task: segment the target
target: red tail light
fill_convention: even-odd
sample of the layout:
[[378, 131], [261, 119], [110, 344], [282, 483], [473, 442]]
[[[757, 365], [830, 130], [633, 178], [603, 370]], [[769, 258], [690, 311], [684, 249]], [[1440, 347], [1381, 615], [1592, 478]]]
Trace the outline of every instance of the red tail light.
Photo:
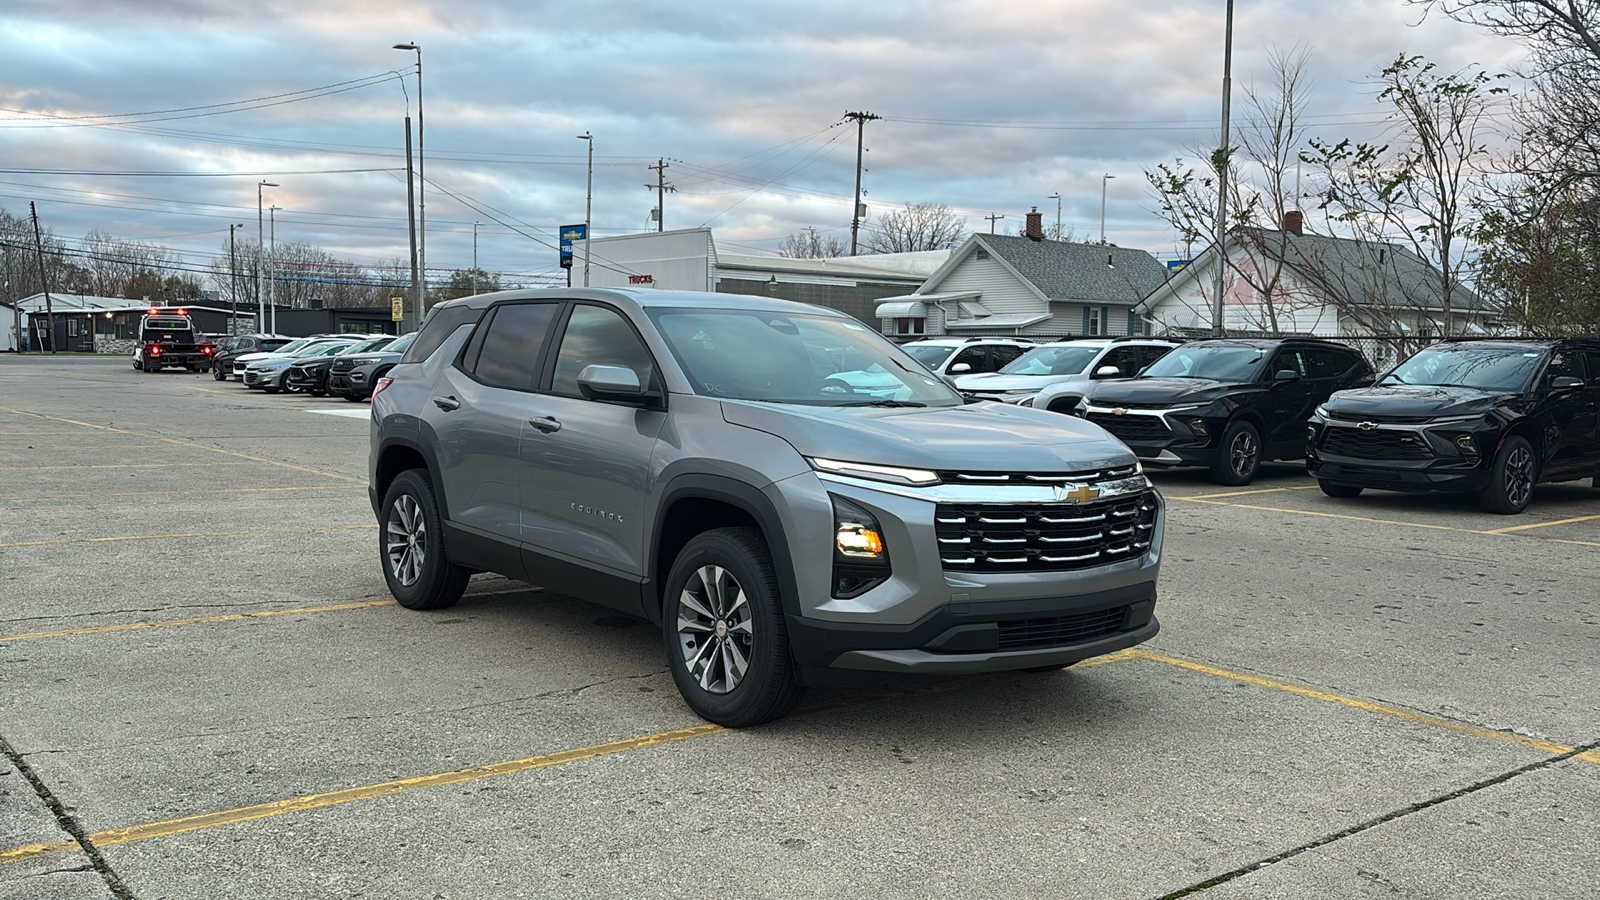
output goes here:
[[393, 382], [393, 377], [386, 376], [379, 379], [375, 385], [371, 396], [374, 397]]
[[161, 352], [159, 345], [151, 347], [149, 352], [153, 355], [159, 356]]

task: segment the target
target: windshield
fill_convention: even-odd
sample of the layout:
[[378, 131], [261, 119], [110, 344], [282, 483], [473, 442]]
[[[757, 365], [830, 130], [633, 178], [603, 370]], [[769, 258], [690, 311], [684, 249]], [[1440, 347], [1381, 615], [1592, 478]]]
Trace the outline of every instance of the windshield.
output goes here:
[[398, 353], [403, 353], [412, 343], [415, 339], [417, 332], [412, 332], [400, 337], [384, 348], [385, 352]]
[[1143, 376], [1157, 378], [1194, 378], [1236, 383], [1253, 381], [1261, 370], [1272, 348], [1233, 344], [1197, 344], [1176, 348], [1148, 367]]
[[955, 347], [948, 345], [910, 345], [900, 348], [918, 362], [930, 369], [935, 369], [954, 352]]
[[959, 395], [871, 329], [852, 319], [760, 311], [657, 309], [650, 314], [698, 394], [713, 397], [821, 406], [961, 405]]
[[302, 338], [291, 341], [273, 350], [261, 352], [269, 352], [282, 355], [292, 355], [297, 351], [303, 348], [309, 343], [309, 339]]
[[1081, 374], [1102, 350], [1101, 346], [1079, 345], [1075, 346], [1047, 346], [1034, 349], [998, 370], [1005, 375], [1042, 376], [1060, 376]]
[[332, 354], [345, 348], [348, 344], [341, 342], [324, 342], [320, 343], [309, 344], [294, 351], [291, 355], [298, 358], [305, 358]]
[[382, 338], [359, 342], [337, 350], [336, 355], [352, 355], [382, 349], [394, 340], [391, 336]]
[[1446, 344], [1423, 349], [1391, 370], [1380, 382], [1384, 384], [1459, 386], [1494, 391], [1520, 391], [1530, 381], [1544, 352], [1514, 347], [1492, 347]]

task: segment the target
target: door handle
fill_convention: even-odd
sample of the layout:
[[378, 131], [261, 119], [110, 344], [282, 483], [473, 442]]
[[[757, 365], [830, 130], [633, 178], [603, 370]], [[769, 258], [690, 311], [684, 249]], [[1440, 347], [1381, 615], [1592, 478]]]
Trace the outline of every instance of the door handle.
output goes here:
[[461, 405], [460, 401], [452, 396], [434, 397], [433, 400], [436, 406], [445, 411], [452, 411], [458, 409]]
[[553, 417], [546, 417], [532, 418], [528, 420], [529, 424], [546, 434], [554, 433], [561, 429], [561, 423]]

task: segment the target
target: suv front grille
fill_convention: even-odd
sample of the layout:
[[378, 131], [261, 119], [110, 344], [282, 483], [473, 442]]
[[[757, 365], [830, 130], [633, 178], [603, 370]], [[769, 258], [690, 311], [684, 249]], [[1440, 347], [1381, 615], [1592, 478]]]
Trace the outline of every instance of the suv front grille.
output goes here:
[[1149, 550], [1154, 529], [1157, 505], [1153, 491], [1101, 502], [1077, 505], [938, 505], [934, 516], [942, 566], [948, 570], [988, 572], [1033, 572], [1083, 569], [1142, 557]]
[[1113, 635], [1125, 630], [1128, 607], [1123, 606], [1094, 612], [1068, 616], [1024, 620], [999, 623], [999, 650], [1004, 651], [1070, 645]]
[[1418, 459], [1429, 458], [1435, 455], [1422, 437], [1411, 431], [1388, 429], [1379, 429], [1366, 431], [1345, 427], [1330, 427], [1325, 431], [1326, 437], [1322, 449], [1328, 453], [1362, 459]]
[[1131, 465], [1116, 468], [1069, 472], [1043, 473], [991, 472], [979, 471], [939, 471], [938, 475], [945, 484], [1024, 484], [1028, 485], [1085, 484], [1129, 478], [1137, 474], [1138, 467]]
[[348, 358], [344, 359], [339, 359], [334, 361], [331, 368], [332, 372], [347, 372], [351, 370], [355, 367], [355, 362], [353, 358]]
[[1101, 427], [1123, 441], [1158, 441], [1167, 440], [1172, 437], [1172, 432], [1161, 417], [1145, 415], [1116, 415], [1108, 413], [1092, 412], [1086, 417], [1089, 421]]

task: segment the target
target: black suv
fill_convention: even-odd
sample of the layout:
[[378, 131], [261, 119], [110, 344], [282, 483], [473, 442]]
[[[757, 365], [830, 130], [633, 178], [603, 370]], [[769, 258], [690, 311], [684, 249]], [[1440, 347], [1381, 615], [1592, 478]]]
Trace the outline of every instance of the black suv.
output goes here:
[[1296, 459], [1305, 455], [1306, 423], [1315, 408], [1335, 391], [1371, 384], [1373, 369], [1358, 351], [1337, 343], [1312, 338], [1207, 339], [1182, 345], [1145, 368], [1138, 379], [1098, 382], [1079, 405], [1076, 413], [1107, 430], [1131, 447], [1146, 467], [1206, 466], [1217, 483], [1240, 486], [1251, 482], [1262, 459]]
[[1317, 409], [1309, 424], [1307, 467], [1327, 495], [1352, 498], [1368, 487], [1401, 491], [1473, 491], [1487, 510], [1508, 515], [1525, 510], [1536, 482], [1574, 480], [1593, 476], [1600, 488], [1600, 340], [1475, 339], [1447, 341], [1429, 346], [1390, 370], [1373, 387], [1338, 393]]

